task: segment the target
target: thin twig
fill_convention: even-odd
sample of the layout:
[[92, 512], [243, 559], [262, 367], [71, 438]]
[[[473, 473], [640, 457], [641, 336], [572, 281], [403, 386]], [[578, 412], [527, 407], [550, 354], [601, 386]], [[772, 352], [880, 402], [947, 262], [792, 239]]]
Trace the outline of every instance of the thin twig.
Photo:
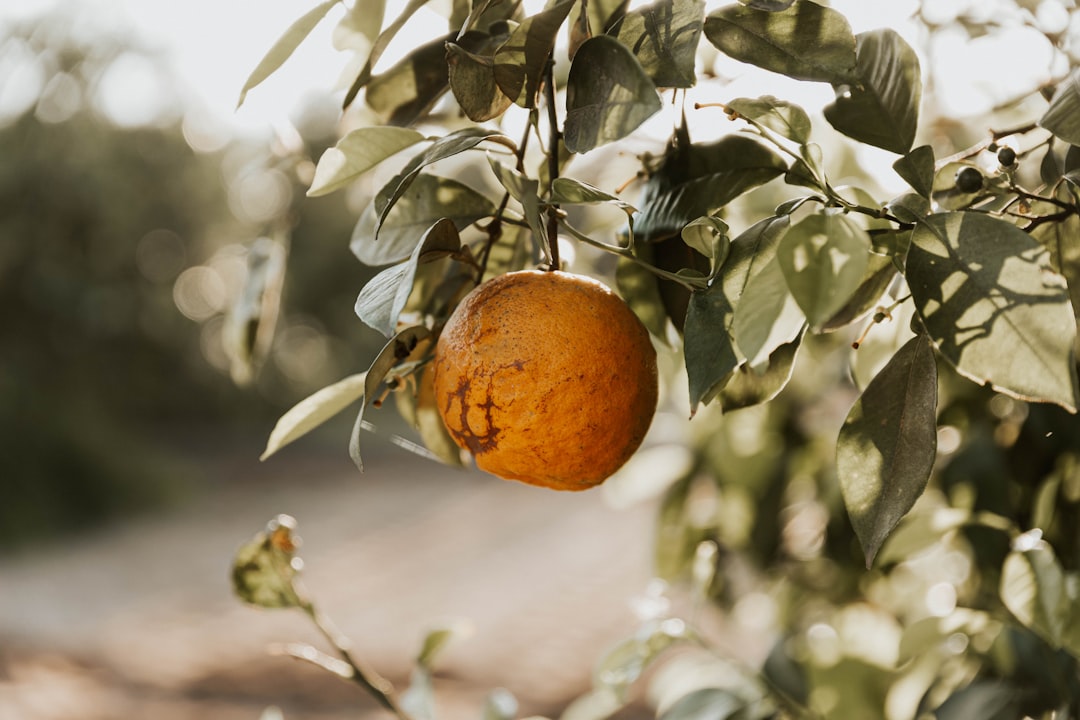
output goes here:
[[354, 658], [351, 652], [351, 642], [334, 625], [331, 620], [320, 611], [310, 602], [306, 602], [301, 606], [327, 641], [334, 647], [341, 659], [353, 669], [352, 679], [362, 687], [383, 707], [393, 713], [401, 720], [412, 720], [411, 716], [398, 704], [392, 684], [375, 671]]
[[[555, 100], [555, 90], [553, 74], [554, 60], [552, 55], [548, 60], [545, 70], [545, 92], [548, 120], [549, 120], [548, 177], [549, 192], [555, 180], [559, 175], [559, 143], [561, 136], [558, 124]], [[558, 231], [558, 206], [553, 204], [548, 208], [547, 227], [547, 239], [549, 250], [551, 270], [556, 272], [560, 267], [560, 261], [557, 235]]]

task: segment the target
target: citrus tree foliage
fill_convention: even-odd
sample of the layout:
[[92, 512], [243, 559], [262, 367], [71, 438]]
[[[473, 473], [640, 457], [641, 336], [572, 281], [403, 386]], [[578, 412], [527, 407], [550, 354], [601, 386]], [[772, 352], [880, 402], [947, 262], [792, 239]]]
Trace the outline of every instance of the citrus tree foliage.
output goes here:
[[[308, 195], [339, 191], [386, 162], [390, 167], [355, 226], [350, 248], [364, 263], [386, 267], [358, 292], [356, 315], [387, 339], [372, 367], [310, 397], [287, 414], [271, 438], [268, 455], [355, 401], [376, 407], [391, 391], [431, 452], [449, 462], [462, 461], [434, 412], [428, 365], [436, 336], [460, 297], [495, 274], [538, 265], [561, 267], [559, 238], [595, 255], [650, 330], [680, 358], [692, 423], [683, 462], [644, 466], [666, 478], [657, 534], [657, 573], [668, 580], [689, 579], [718, 602], [738, 607], [750, 591], [784, 606], [776, 646], [758, 673], [670, 700], [664, 718], [789, 717], [1079, 717], [1080, 555], [1075, 533], [1080, 489], [1076, 331], [1080, 297], [1080, 81], [1068, 33], [1046, 31], [1044, 38], [1061, 72], [997, 114], [973, 119], [962, 144], [940, 130], [934, 109], [925, 103], [921, 53], [891, 27], [855, 33], [842, 12], [811, 0], [744, 0], [708, 11], [700, 0], [661, 0], [642, 6], [608, 0], [553, 0], [527, 14], [514, 0], [454, 1], [443, 36], [418, 44], [389, 67], [378, 59], [425, 0], [403, 5], [363, 1], [346, 8], [336, 36], [352, 38], [359, 70], [344, 97], [347, 118], [366, 118], [319, 158]], [[603, 717], [616, 711], [645, 664], [671, 643], [703, 643], [684, 627], [659, 621], [601, 663], [596, 690], [566, 711], [569, 718]], [[666, 104], [677, 107], [668, 142], [643, 155], [637, 177], [619, 188], [587, 183], [592, 152], [631, 143]], [[892, 154], [892, 170], [908, 187], [893, 197], [857, 166], [837, 183], [838, 158], [862, 145]], [[322, 3], [296, 22], [255, 69], [243, 92], [249, 92], [280, 65], [335, 3]], [[760, 96], [733, 95], [702, 59], [719, 55], [764, 70]], [[831, 87], [835, 97], [822, 108], [806, 108], [769, 92], [767, 80], [779, 77]], [[1000, 22], [965, 14], [952, 23], [971, 38], [996, 32]], [[821, 406], [838, 401], [851, 409], [831, 429], [817, 425]], [[687, 113], [712, 113], [714, 132], [692, 138]], [[618, 220], [601, 231], [591, 219], [599, 207]], [[942, 559], [952, 576], [919, 565], [923, 557]], [[350, 450], [359, 465], [360, 411]], [[708, 102], [687, 103], [689, 87], [708, 95]], [[1078, 24], [1071, 2], [1052, 4]], [[1022, 2], [1015, 18], [1045, 3]], [[747, 561], [759, 571], [754, 582], [745, 580]]]

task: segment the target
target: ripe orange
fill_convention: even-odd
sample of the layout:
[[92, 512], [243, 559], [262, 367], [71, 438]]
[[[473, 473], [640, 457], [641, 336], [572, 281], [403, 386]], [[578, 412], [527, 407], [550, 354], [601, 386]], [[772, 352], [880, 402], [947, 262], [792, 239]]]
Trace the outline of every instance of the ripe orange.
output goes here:
[[438, 412], [457, 445], [471, 452], [480, 468], [499, 477], [561, 490], [582, 490], [598, 485], [618, 469], [640, 445], [655, 412], [658, 392], [656, 354], [645, 328], [620, 297], [598, 281], [571, 273], [531, 271], [507, 273], [480, 285], [463, 299], [447, 322], [437, 342], [434, 360], [434, 384]]

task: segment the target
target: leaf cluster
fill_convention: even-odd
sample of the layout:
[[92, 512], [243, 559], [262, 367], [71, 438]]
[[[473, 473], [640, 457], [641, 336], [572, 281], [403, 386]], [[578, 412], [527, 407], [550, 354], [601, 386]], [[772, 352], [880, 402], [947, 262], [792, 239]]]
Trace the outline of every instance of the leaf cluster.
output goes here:
[[[766, 570], [798, 563], [797, 583], [842, 603], [859, 588], [809, 569], [823, 557], [836, 569], [856, 556], [867, 569], [896, 562], [922, 503], [947, 505], [952, 472], [980, 488], [986, 482], [965, 467], [973, 458], [941, 443], [949, 412], [964, 417], [966, 437], [1008, 447], [1006, 433], [1023, 433], [1024, 422], [1004, 419], [988, 435], [963, 400], [974, 395], [1025, 408], [1051, 406], [1064, 415], [1078, 409], [1077, 312], [1080, 307], [1080, 149], [1080, 82], [1076, 70], [1056, 82], [1039, 113], [952, 154], [923, 117], [923, 72], [917, 51], [891, 27], [855, 34], [842, 12], [811, 0], [735, 2], [708, 13], [699, 0], [661, 0], [630, 11], [624, 3], [561, 0], [527, 17], [509, 0], [455, 3], [445, 37], [420, 46], [390, 68], [376, 73], [380, 54], [423, 1], [412, 0], [391, 23], [370, 33], [366, 61], [345, 97], [346, 107], [362, 98], [383, 124], [353, 129], [319, 159], [309, 196], [340, 190], [378, 166], [393, 167], [357, 223], [350, 247], [367, 264], [386, 266], [360, 293], [355, 312], [389, 341], [371, 368], [320, 392], [286, 414], [272, 436], [267, 456], [353, 401], [376, 406], [392, 390], [432, 453], [450, 462], [462, 461], [437, 419], [427, 373], [432, 344], [457, 301], [475, 285], [496, 274], [538, 264], [560, 268], [559, 236], [614, 257], [620, 289], [654, 334], [682, 350], [690, 415], [738, 419], [698, 422], [697, 461], [664, 484], [657, 562], [663, 576], [685, 576], [702, 542], [751, 553]], [[1074, 659], [1074, 565], [1058, 565], [1051, 544], [1026, 549], [1023, 511], [977, 508], [957, 502], [962, 518], [922, 535], [940, 546], [968, 532], [993, 534], [976, 549], [1012, 543], [1013, 551], [976, 558], [981, 572], [1002, 582], [987, 595], [987, 583], [972, 583], [972, 604], [996, 622], [1001, 644], [1014, 643], [1003, 627]], [[701, 140], [690, 136], [685, 92], [705, 76], [698, 59], [707, 51], [795, 80], [830, 85], [835, 98], [817, 115], [776, 96], [725, 97], [723, 85], [693, 111], [714, 114], [734, 130]], [[663, 108], [662, 92], [685, 107], [664, 148], [642, 162], [639, 195], [632, 201], [575, 177], [585, 154], [632, 136]], [[851, 396], [824, 460], [790, 404], [802, 367], [826, 373], [812, 354], [837, 346], [837, 337], [854, 349], [846, 359], [854, 385], [833, 370], [825, 385]], [[797, 704], [811, 700], [804, 688], [856, 676], [866, 690], [839, 714], [855, 717], [911, 669], [855, 656], [799, 664], [783, 653], [773, 660], [799, 665], [798, 681], [773, 678]], [[909, 188], [897, 197], [883, 198], [867, 176], [852, 186], [835, 185], [822, 121], [854, 147], [867, 146], [896, 155], [892, 168]], [[1027, 710], [1031, 699], [991, 689], [982, 679], [964, 686], [935, 676], [946, 661], [935, 656], [925, 697], [912, 709], [955, 718], [976, 708]], [[801, 549], [779, 518], [804, 478], [811, 478], [804, 525], [818, 530]], [[598, 205], [613, 210], [622, 224], [614, 241], [598, 240], [578, 227], [577, 212]], [[780, 455], [739, 449], [733, 423], [757, 423], [785, 448]], [[683, 711], [733, 716], [746, 707], [705, 695], [687, 698]], [[691, 520], [701, 493], [713, 493], [721, 510], [706, 522]], [[608, 687], [591, 696], [588, 707], [614, 711], [618, 694]], [[311, 25], [309, 13], [271, 53], [294, 47]], [[739, 591], [724, 584], [724, 552], [719, 552], [718, 596]], [[749, 213], [758, 197], [779, 198], [766, 212]], [[1053, 518], [1052, 501], [1032, 502], [1021, 504]], [[757, 507], [754, 526], [729, 508]], [[743, 457], [734, 472], [718, 447]], [[359, 465], [360, 410], [351, 450]], [[963, 661], [991, 665], [981, 650]], [[516, 116], [522, 136], [507, 134]], [[445, 129], [430, 137], [414, 127]]]

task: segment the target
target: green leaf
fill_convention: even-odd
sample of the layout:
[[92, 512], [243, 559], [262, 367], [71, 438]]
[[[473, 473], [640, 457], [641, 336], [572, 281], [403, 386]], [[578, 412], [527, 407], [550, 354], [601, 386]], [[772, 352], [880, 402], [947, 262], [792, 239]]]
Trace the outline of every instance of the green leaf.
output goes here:
[[348, 108], [360, 90], [368, 84], [372, 78], [372, 70], [390, 43], [396, 35], [412, 16], [417, 11], [429, 2], [429, 0], [410, 0], [398, 15], [378, 36], [373, 44], [366, 63], [347, 92], [343, 104], [343, 108]]
[[730, 240], [727, 235], [728, 226], [722, 219], [716, 216], [704, 216], [691, 221], [685, 226], [681, 232], [682, 239], [687, 245], [711, 260], [714, 266], [722, 264], [728, 253], [730, 245]]
[[713, 398], [742, 360], [733, 341], [733, 326], [736, 310], [749, 280], [768, 257], [789, 221], [786, 216], [766, 219], [756, 224], [732, 241], [727, 259], [720, 269], [720, 274], [705, 292], [692, 292], [684, 326], [685, 347], [684, 352], [690, 388], [691, 414], [695, 413], [698, 405]]
[[350, 458], [362, 473], [363, 466], [360, 450], [360, 433], [366, 408], [370, 405], [377, 396], [377, 391], [392, 369], [411, 355], [417, 348], [420, 342], [429, 340], [432, 332], [424, 326], [415, 326], [404, 329], [392, 338], [382, 349], [365, 374], [364, 401], [359, 411], [350, 436], [349, 449]]
[[769, 354], [766, 367], [760, 371], [752, 368], [749, 363], [740, 364], [718, 395], [724, 413], [767, 402], [775, 398], [791, 379], [795, 361], [803, 336], [801, 332], [791, 341], [780, 345]]
[[702, 688], [689, 693], [678, 700], [659, 716], [659, 720], [727, 720], [747, 706], [747, 701], [734, 694], [729, 690], [720, 688]]
[[666, 341], [667, 335], [667, 316], [655, 277], [649, 270], [640, 264], [629, 259], [620, 257], [616, 263], [615, 279], [619, 294], [626, 302], [642, 322], [653, 337]]
[[529, 178], [512, 168], [503, 165], [489, 155], [489, 162], [498, 180], [508, 192], [522, 207], [524, 217], [532, 232], [535, 245], [550, 258], [547, 240], [547, 230], [542, 212], [539, 205], [539, 181]]
[[842, 496], [856, 534], [862, 546], [868, 569], [884, 541], [924, 491], [935, 460], [936, 442], [937, 374], [931, 344], [925, 336], [919, 335], [909, 341], [871, 382], [850, 411], [840, 432], [837, 444], [836, 468]]
[[345, 378], [316, 392], [302, 400], [280, 417], [272, 431], [260, 460], [265, 460], [285, 446], [308, 433], [363, 397], [365, 379], [366, 373], [359, 373]]
[[394, 335], [400, 314], [406, 304], [411, 293], [418, 265], [455, 253], [460, 249], [460, 239], [454, 222], [445, 218], [439, 220], [424, 233], [407, 261], [382, 271], [364, 286], [356, 302], [355, 310], [360, 319], [374, 329], [389, 337]]
[[786, 171], [786, 165], [781, 157], [760, 143], [741, 135], [731, 135], [711, 143], [676, 145], [670, 150], [661, 167], [649, 178], [638, 204], [642, 209], [635, 221], [635, 239], [641, 243], [653, 243], [679, 234], [685, 225], [696, 218], [713, 214], [740, 195], [773, 179]]
[[856, 42], [846, 18], [837, 11], [803, 0], [783, 10], [771, 12], [741, 5], [728, 5], [713, 12], [705, 20], [704, 32], [710, 43], [731, 57], [796, 79], [821, 81], [839, 84], [855, 80]]
[[1059, 138], [1072, 145], [1080, 145], [1080, 67], [1072, 71], [1069, 76], [1060, 83], [1046, 111], [1038, 123]]
[[399, 174], [392, 179], [378, 192], [373, 201], [374, 210], [378, 213], [374, 236], [377, 238], [381, 226], [385, 221], [391, 209], [409, 186], [426, 166], [474, 148], [485, 140], [497, 137], [508, 143], [512, 144], [511, 140], [497, 131], [478, 127], [472, 127], [457, 131], [436, 140], [425, 150], [412, 158]]
[[1080, 318], [1080, 244], [1074, 239], [1080, 235], [1080, 218], [1074, 215], [1064, 221], [1047, 223], [1037, 228], [1031, 235], [1047, 248], [1054, 269], [1065, 277], [1068, 285], [1070, 297], [1075, 315]]
[[242, 105], [248, 92], [265, 80], [283, 64], [339, 0], [326, 0], [296, 20], [274, 44], [252, 72], [242, 88], [237, 105], [237, 109]]
[[384, 20], [386, 0], [373, 0], [366, 2], [354, 2], [333, 30], [332, 40], [333, 48], [340, 51], [349, 50], [360, 52], [370, 52], [378, 37]]
[[684, 354], [689, 383], [691, 418], [696, 412], [698, 405], [714, 396], [723, 383], [739, 364], [740, 360], [731, 338], [730, 329], [734, 311], [731, 299], [725, 294], [723, 283], [715, 282], [708, 290], [691, 293], [684, 328]]
[[701, 0], [661, 0], [628, 13], [607, 32], [633, 52], [641, 66], [658, 87], [690, 88], [696, 84], [695, 57], [702, 29], [705, 3]]
[[1052, 270], [1049, 254], [1039, 243], [1010, 223], [979, 213], [952, 212], [930, 215], [914, 229], [905, 272], [919, 314], [939, 352], [953, 364], [961, 374], [981, 384], [990, 383], [995, 389], [1020, 399], [1056, 403], [1071, 411], [1075, 411], [1077, 382], [1073, 349], [1077, 325], [1064, 279]]
[[564, 0], [524, 20], [494, 55], [494, 78], [502, 92], [515, 103], [527, 108], [535, 107], [536, 96], [559, 30], [577, 0]]
[[368, 84], [365, 96], [368, 106], [378, 113], [384, 122], [394, 126], [407, 126], [422, 118], [449, 88], [449, 80], [445, 44], [454, 37], [452, 33], [421, 45], [384, 72], [372, 78]]
[[932, 147], [928, 145], [922, 145], [912, 150], [894, 162], [892, 167], [918, 194], [928, 199], [932, 193], [935, 168], [935, 161]]
[[[886, 209], [902, 222], [914, 224], [920, 221], [931, 212], [931, 205], [928, 197], [915, 193], [905, 193], [887, 202]], [[906, 246], [902, 255], [893, 254], [898, 257], [901, 266], [906, 255]]]
[[[736, 305], [732, 329], [735, 342], [750, 367], [757, 368], [780, 345], [790, 341], [799, 334], [805, 322], [805, 317], [787, 286], [780, 263], [775, 254], [777, 242], [770, 242], [754, 260], [753, 270], [747, 275], [744, 288]], [[772, 241], [781, 239], [784, 226], [774, 226]]]
[[584, 153], [596, 147], [623, 138], [661, 109], [661, 101], [652, 82], [629, 50], [612, 37], [602, 35], [594, 37], [582, 44], [574, 58], [569, 71], [566, 95], [567, 114], [564, 127], [564, 138], [567, 149], [574, 153]]
[[921, 78], [918, 57], [901, 36], [891, 29], [882, 29], [859, 34], [857, 38], [857, 81], [836, 85], [836, 100], [824, 109], [825, 117], [836, 129], [855, 140], [901, 154], [908, 152], [915, 138], [921, 92]]
[[777, 12], [785, 10], [794, 4], [795, 0], [738, 0], [743, 4], [756, 9], [771, 12]]
[[423, 140], [423, 135], [417, 131], [404, 128], [378, 126], [360, 128], [349, 132], [332, 148], [327, 149], [319, 159], [311, 186], [307, 192], [308, 197], [322, 196], [343, 187], [387, 158]]
[[[439, 414], [434, 388], [432, 364], [428, 363], [416, 368], [412, 375], [416, 383], [411, 383], [405, 388], [414, 387], [414, 392], [404, 391], [394, 393], [396, 407], [402, 418], [416, 429], [427, 452], [421, 454], [431, 456], [448, 465], [459, 466], [463, 464], [461, 452], [447, 430]], [[414, 293], [416, 284], [414, 280]]]
[[821, 329], [826, 332], [840, 329], [857, 320], [876, 307], [881, 301], [886, 291], [895, 278], [898, 272], [896, 265], [891, 257], [871, 253], [868, 257], [868, 264], [862, 280], [850, 300], [822, 325]]
[[260, 607], [271, 609], [302, 607], [304, 602], [295, 584], [300, 564], [294, 555], [300, 539], [294, 535], [296, 520], [289, 515], [279, 515], [268, 523], [265, 530], [256, 534], [254, 538], [239, 548], [233, 559], [232, 576], [233, 591], [244, 602]]
[[425, 231], [438, 220], [444, 218], [452, 220], [457, 229], [461, 230], [480, 219], [494, 214], [496, 208], [490, 199], [456, 180], [424, 173], [419, 175], [404, 193], [386, 217], [376, 240], [375, 229], [377, 220], [373, 207], [368, 205], [354, 229], [349, 247], [360, 261], [369, 266], [379, 266], [398, 262], [410, 256]]
[[501, 90], [495, 80], [493, 58], [469, 52], [456, 43], [446, 42], [446, 59], [449, 76], [449, 84], [457, 102], [469, 119], [475, 122], [482, 122], [499, 116], [512, 104], [512, 100]]
[[865, 232], [843, 214], [823, 213], [808, 217], [792, 227], [785, 235], [777, 252], [780, 264], [792, 294], [814, 329], [819, 328], [849, 301], [861, 282], [867, 267], [870, 242]]
[[614, 195], [605, 192], [587, 183], [567, 177], [560, 177], [555, 179], [552, 185], [550, 201], [557, 204], [597, 204], [602, 203], [611, 204], [629, 213], [636, 212], [636, 208]]
[[806, 112], [799, 106], [766, 94], [758, 98], [737, 98], [725, 104], [728, 109], [773, 131], [784, 137], [801, 144], [808, 142], [811, 130], [811, 122]]
[[1021, 537], [1014, 543], [1014, 547], [1023, 546], [1020, 550], [1014, 549], [1006, 558], [1002, 568], [1000, 587], [1000, 595], [1003, 603], [1020, 622], [1055, 647], [1061, 647], [1063, 635], [1069, 619], [1070, 608], [1065, 587], [1064, 571], [1049, 545], [1029, 534]]

